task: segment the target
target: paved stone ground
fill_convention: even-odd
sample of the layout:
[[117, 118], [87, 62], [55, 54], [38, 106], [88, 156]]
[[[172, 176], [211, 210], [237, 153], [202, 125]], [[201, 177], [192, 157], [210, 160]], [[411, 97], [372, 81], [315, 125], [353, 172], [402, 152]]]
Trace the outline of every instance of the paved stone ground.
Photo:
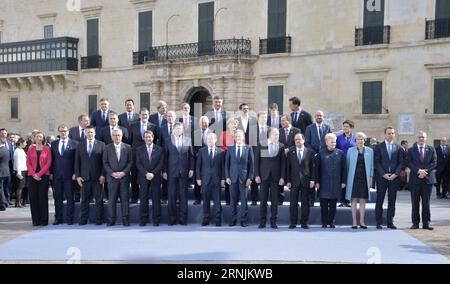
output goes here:
[[[434, 192], [433, 192], [431, 204], [432, 222], [432, 226], [436, 229], [433, 231], [421, 230], [410, 230], [411, 222], [411, 215], [410, 194], [406, 191], [400, 191], [398, 194], [396, 215], [395, 222], [398, 228], [403, 230], [407, 233], [424, 243], [430, 246], [443, 255], [450, 258], [450, 199], [436, 199]], [[0, 245], [19, 236], [30, 232], [37, 229], [31, 226], [30, 207], [28, 206], [22, 209], [10, 208], [0, 213]], [[54, 216], [54, 207], [51, 197], [49, 206], [50, 212], [50, 224], [52, 224]], [[7, 262], [8, 263], [18, 263], [17, 261]], [[0, 260], [0, 263], [5, 263], [5, 261]], [[100, 262], [103, 263], [115, 263], [113, 262]], [[59, 263], [57, 262], [46, 262], [49, 263]], [[254, 264], [259, 262], [250, 262]], [[85, 263], [93, 263], [91, 262], [82, 262]], [[27, 262], [30, 263], [37, 263], [35, 262]]]

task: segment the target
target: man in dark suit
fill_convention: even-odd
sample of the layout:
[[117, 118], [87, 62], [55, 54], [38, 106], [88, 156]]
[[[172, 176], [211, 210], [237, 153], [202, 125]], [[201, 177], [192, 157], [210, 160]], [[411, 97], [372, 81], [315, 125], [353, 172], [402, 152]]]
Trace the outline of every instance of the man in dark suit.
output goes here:
[[97, 135], [99, 135], [102, 128], [108, 125], [109, 125], [108, 116], [109, 118], [109, 113], [112, 112], [109, 108], [109, 100], [103, 97], [100, 101], [100, 109], [92, 113], [90, 120], [91, 125], [95, 126]]
[[[134, 161], [136, 162], [136, 152], [139, 147], [145, 145], [144, 136], [145, 131], [152, 131], [154, 137], [153, 142], [157, 143], [159, 136], [160, 138], [158, 127], [148, 121], [149, 115], [149, 110], [145, 107], [141, 109], [139, 114], [140, 118], [139, 122], [132, 124], [129, 129], [130, 132], [129, 137], [129, 144], [131, 145], [134, 157]], [[136, 164], [134, 163], [131, 170], [131, 204], [137, 203], [139, 196], [139, 186], [137, 177], [138, 175]]]
[[279, 187], [284, 185], [286, 158], [284, 145], [279, 143], [279, 128], [271, 128], [269, 132], [269, 138], [266, 145], [260, 145], [254, 148], [255, 150], [255, 180], [257, 184], [260, 184], [260, 221], [259, 228], [265, 228], [267, 219], [267, 202], [270, 195], [271, 207], [271, 216], [270, 220], [271, 228], [277, 229], [277, 227], [278, 197]]
[[207, 136], [207, 145], [199, 150], [196, 165], [196, 175], [197, 185], [202, 188], [203, 210], [203, 217], [202, 226], [206, 226], [210, 224], [210, 205], [211, 199], [214, 201], [215, 221], [216, 226], [221, 226], [221, 215], [222, 211], [221, 204], [221, 187], [223, 187], [225, 182], [224, 165], [225, 167], [225, 153], [221, 148], [216, 147], [217, 137], [215, 133], [210, 132]]
[[183, 102], [181, 106], [181, 116], [178, 120], [178, 122], [182, 123], [184, 131], [183, 135], [187, 138], [189, 138], [193, 137], [194, 131], [198, 124], [197, 120], [194, 116], [190, 115], [190, 106], [187, 102]]
[[123, 226], [129, 226], [129, 198], [128, 194], [129, 186], [129, 178], [131, 169], [133, 162], [133, 158], [131, 146], [122, 142], [122, 131], [116, 128], [113, 132], [113, 143], [106, 146], [103, 156], [103, 165], [106, 175], [109, 191], [108, 210], [109, 208], [110, 219], [107, 225], [110, 226], [114, 226], [116, 221], [116, 204], [120, 194], [120, 198], [122, 215], [122, 222]]
[[112, 134], [112, 133], [115, 129], [119, 129], [123, 132], [122, 141], [124, 143], [128, 143], [129, 135], [127, 128], [118, 125], [118, 123], [119, 119], [117, 114], [111, 111], [108, 118], [109, 124], [101, 129], [97, 139], [105, 143], [105, 145], [109, 145], [109, 144], [113, 143]]
[[159, 101], [157, 104], [157, 112], [151, 115], [150, 114], [149, 120], [152, 124], [157, 125], [160, 129], [163, 125], [167, 124], [167, 121], [165, 117], [166, 116], [167, 108], [167, 103], [164, 101]]
[[[228, 117], [226, 112], [223, 108], [223, 99], [219, 96], [215, 96], [213, 99], [213, 105], [214, 103], [213, 109], [209, 110], [205, 115], [209, 118], [210, 123], [210, 127], [217, 136], [220, 137], [221, 133], [226, 130], [226, 125]], [[219, 141], [219, 142], [218, 146], [222, 146], [223, 141]]]
[[419, 229], [420, 217], [419, 211], [420, 207], [420, 201], [422, 201], [422, 217], [423, 229], [434, 230], [430, 225], [431, 216], [430, 211], [430, 200], [432, 185], [436, 183], [435, 171], [437, 162], [436, 161], [436, 153], [434, 148], [428, 145], [426, 145], [427, 135], [424, 131], [419, 131], [417, 137], [417, 141], [408, 151], [408, 166], [411, 170], [409, 184], [411, 192], [412, 206], [412, 225], [411, 229]]
[[104, 143], [95, 139], [95, 127], [91, 126], [86, 126], [86, 140], [79, 143], [75, 153], [75, 174], [78, 184], [82, 191], [81, 210], [79, 225], [87, 225], [89, 218], [89, 204], [93, 196], [95, 199], [96, 225], [100, 225], [103, 224], [103, 202], [102, 189], [105, 182], [105, 176], [106, 174], [103, 168], [103, 159], [102, 159], [105, 147]]
[[12, 177], [11, 173], [13, 172], [14, 156], [14, 152], [15, 146], [8, 138], [8, 133], [6, 129], [1, 129], [0, 132], [0, 138], [3, 139], [5, 148], [8, 150], [9, 156], [9, 160], [8, 164], [10, 172], [10, 175], [4, 177], [3, 180], [3, 188], [5, 200], [4, 201], [6, 207], [13, 205], [13, 204], [10, 199], [11, 199], [12, 191]]
[[274, 128], [282, 128], [281, 123], [281, 116], [278, 109], [278, 105], [276, 103], [272, 103], [269, 107], [270, 115], [268, 116], [267, 123], [268, 126]]
[[[171, 140], [176, 119], [176, 115], [174, 111], [168, 111], [166, 114], [166, 124], [163, 124], [160, 129], [160, 137], [158, 145], [159, 144], [164, 150], [166, 147], [166, 145], [170, 145], [172, 143]], [[168, 196], [167, 180], [163, 178], [162, 182], [161, 189], [162, 204], [167, 204]]]
[[[207, 116], [202, 116], [199, 120], [199, 128], [195, 130], [192, 138], [193, 146], [194, 156], [197, 161], [198, 157], [198, 154], [200, 149], [206, 146], [207, 146], [207, 138], [209, 133], [214, 133], [209, 127], [209, 120]], [[194, 192], [195, 200], [193, 204], [196, 205], [200, 205], [201, 203], [202, 198], [201, 189], [201, 185], [200, 187], [196, 181], [194, 188]]]
[[[195, 162], [191, 145], [191, 141], [183, 136], [183, 124], [179, 123], [175, 123], [173, 130], [173, 134], [171, 138], [171, 143], [166, 143], [165, 148], [165, 156], [164, 179], [168, 180], [168, 198], [169, 220], [169, 226], [175, 225], [177, 222], [181, 225], [187, 225], [188, 209], [188, 202], [187, 198], [188, 182], [194, 175]], [[179, 218], [177, 218], [177, 207], [176, 209], [177, 195], [179, 198]]]
[[[447, 165], [450, 158], [450, 151], [447, 146], [447, 142], [448, 142], [446, 137], [442, 137], [440, 142], [440, 146], [436, 147], [437, 158], [436, 181], [437, 181], [436, 186], [436, 195], [438, 199], [447, 199], [447, 193], [449, 185], [450, 175], [450, 170]], [[442, 194], [441, 191], [441, 184], [442, 186]]]
[[153, 132], [147, 129], [144, 133], [145, 144], [136, 149], [136, 166], [138, 170], [138, 179], [140, 187], [139, 189], [140, 207], [140, 226], [146, 226], [149, 218], [149, 194], [151, 194], [152, 200], [152, 208], [153, 226], [159, 226], [161, 217], [161, 204], [160, 191], [161, 173], [164, 166], [164, 152], [162, 148], [153, 142], [154, 138]]
[[236, 226], [237, 220], [237, 204], [239, 199], [241, 203], [240, 210], [241, 227], [248, 227], [247, 218], [248, 213], [247, 196], [247, 190], [250, 188], [252, 180], [254, 176], [254, 154], [251, 146], [244, 144], [245, 135], [242, 129], [238, 129], [235, 134], [236, 144], [232, 146], [229, 146], [226, 154], [225, 167], [225, 175], [227, 184], [230, 185], [231, 204], [232, 214], [230, 226]]
[[291, 116], [292, 126], [297, 128], [300, 129], [303, 134], [305, 134], [306, 129], [309, 125], [313, 123], [311, 114], [310, 114], [301, 108], [301, 103], [300, 99], [296, 97], [293, 97], [289, 99], [289, 107], [292, 111]]
[[323, 111], [319, 110], [315, 114], [315, 123], [310, 125], [306, 128], [305, 137], [305, 146], [312, 149], [317, 153], [322, 149], [326, 148], [325, 141], [324, 137], [329, 133], [331, 133], [331, 127], [323, 122], [323, 118], [324, 116]]
[[9, 205], [7, 201], [4, 192], [5, 194], [5, 189], [4, 187], [6, 182], [4, 181], [10, 177], [9, 165], [10, 157], [9, 150], [6, 145], [7, 141], [6, 140], [3, 136], [0, 136], [0, 211], [5, 211], [6, 209]]
[[69, 138], [78, 142], [84, 141], [86, 137], [85, 130], [88, 125], [89, 127], [90, 121], [89, 116], [85, 114], [83, 114], [78, 117], [78, 121], [79, 125], [74, 127], [70, 128], [69, 133]]
[[244, 103], [239, 106], [239, 109], [241, 113], [239, 117], [237, 118], [238, 122], [238, 129], [242, 129], [244, 131], [245, 135], [245, 140], [247, 144], [251, 146], [255, 146], [257, 145], [256, 136], [250, 135], [256, 132], [258, 122], [257, 119], [249, 114], [249, 106], [245, 103]]
[[375, 211], [376, 213], [377, 229], [382, 229], [383, 211], [383, 204], [387, 190], [388, 194], [387, 228], [396, 229], [394, 222], [396, 197], [400, 184], [400, 173], [402, 169], [404, 161], [404, 152], [400, 145], [394, 143], [395, 131], [393, 127], [387, 127], [384, 132], [385, 136], [385, 141], [374, 148], [374, 162], [376, 169], [377, 195], [376, 206]]
[[314, 191], [313, 163], [316, 152], [304, 146], [304, 134], [298, 133], [295, 137], [295, 146], [289, 148], [287, 155], [287, 173], [286, 177], [287, 181], [287, 187], [290, 188], [290, 229], [294, 229], [296, 227], [298, 219], [298, 206], [299, 196], [300, 194], [301, 206], [301, 216], [300, 221], [302, 229], [308, 229], [309, 227], [308, 223], [310, 212], [310, 203], [309, 205], [310, 191]]
[[138, 121], [139, 121], [139, 114], [135, 113], [134, 110], [134, 101], [131, 99], [127, 99], [125, 102], [126, 112], [123, 113], [118, 116], [119, 120], [118, 125], [129, 129], [130, 125]]
[[65, 195], [67, 204], [66, 205], [66, 220], [68, 225], [72, 225], [74, 216], [74, 188], [75, 172], [74, 168], [75, 162], [75, 152], [79, 142], [77, 142], [68, 138], [68, 127], [65, 125], [60, 125], [58, 128], [60, 139], [55, 141], [51, 144], [52, 156], [51, 177], [53, 181], [52, 183], [55, 202], [55, 220], [54, 225], [58, 225], [63, 223], [63, 200]]

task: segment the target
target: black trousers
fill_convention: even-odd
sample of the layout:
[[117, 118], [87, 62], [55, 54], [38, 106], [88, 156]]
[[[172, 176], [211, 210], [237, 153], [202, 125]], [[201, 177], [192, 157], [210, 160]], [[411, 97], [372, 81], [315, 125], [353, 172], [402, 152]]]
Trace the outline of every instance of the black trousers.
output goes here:
[[347, 201], [345, 197], [346, 193], [346, 187], [342, 189], [341, 190], [341, 194], [340, 203], [350, 203], [350, 202], [348, 199]]
[[49, 176], [42, 176], [42, 181], [36, 181], [33, 177], [28, 177], [28, 187], [29, 191], [31, 212], [33, 225], [47, 225], [49, 218], [48, 198], [49, 182]]
[[74, 181], [73, 183], [74, 183], [73, 187], [74, 191], [74, 201], [76, 202], [80, 202], [81, 198], [81, 189], [79, 185], [78, 186], [78, 182]]
[[138, 173], [136, 163], [136, 157], [135, 155], [134, 160], [131, 169], [131, 178], [130, 176], [131, 182], [131, 199], [136, 200], [138, 199], [140, 194], [139, 190], [139, 186], [137, 176]]
[[322, 198], [320, 199], [321, 213], [322, 225], [330, 225], [334, 224], [334, 223], [336, 212], [337, 199], [326, 199]]
[[432, 185], [427, 185], [426, 181], [422, 181], [418, 184], [410, 184], [411, 195], [412, 205], [412, 223], [417, 226], [420, 222], [420, 212], [419, 214], [420, 206], [420, 201], [422, 204], [422, 222], [424, 225], [428, 225], [430, 221], [431, 217], [430, 208], [430, 200], [432, 188]]
[[88, 222], [89, 220], [90, 202], [93, 197], [95, 200], [95, 208], [96, 222], [98, 223], [103, 222], [104, 216], [103, 217], [104, 207], [102, 190], [103, 186], [97, 181], [85, 181], [81, 189], [81, 213], [80, 222]]
[[237, 183], [232, 183], [230, 187], [230, 194], [231, 218], [231, 222], [236, 222], [237, 220], [237, 213], [238, 215], [237, 206], [239, 199], [240, 201], [240, 211], [239, 209], [241, 223], [242, 222], [246, 222], [247, 220], [248, 212], [247, 195], [248, 187], [238, 181]]
[[[169, 225], [170, 223], [174, 224], [178, 219], [179, 223], [183, 223], [187, 222], [188, 214], [187, 188], [189, 180], [187, 177], [176, 177], [178, 178], [168, 177], [168, 201], [169, 221]], [[179, 219], [177, 216], [177, 209], [176, 202], [178, 198], [179, 196]]]
[[221, 189], [220, 183], [215, 183], [211, 180], [208, 185], [202, 185], [202, 189], [203, 213], [203, 218], [206, 222], [211, 220], [211, 214], [210, 205], [212, 199], [214, 203], [214, 216], [215, 222], [221, 222], [222, 217], [221, 197], [220, 199]]
[[256, 203], [258, 200], [258, 189], [259, 185], [257, 184], [255, 180], [253, 180], [251, 185], [250, 196], [250, 201], [251, 199], [252, 203]]
[[284, 193], [284, 186], [279, 186], [278, 189], [278, 202], [283, 203], [285, 198]]
[[11, 178], [11, 176], [7, 176], [2, 178], [2, 182], [3, 190], [2, 188], [4, 198], [3, 201], [3, 203], [6, 205], [4, 206], [9, 206], [10, 196]]
[[129, 182], [128, 178], [123, 178], [121, 179], [108, 182], [109, 194], [108, 205], [110, 217], [110, 222], [115, 222], [117, 217], [117, 212], [116, 204], [119, 196], [120, 196], [120, 200], [122, 215], [122, 219], [128, 221], [129, 215]]
[[1, 177], [0, 180], [0, 209], [5, 209], [7, 205], [6, 202], [7, 204], [6, 198], [4, 192], [4, 180], [8, 177]]
[[310, 203], [309, 205], [310, 197], [310, 193], [309, 191], [313, 190], [306, 187], [293, 187], [290, 191], [290, 225], [298, 225], [298, 202], [300, 196], [301, 206], [301, 216], [300, 221], [301, 225], [307, 225], [308, 223], [310, 212]]
[[152, 181], [146, 180], [140, 183], [139, 196], [140, 202], [140, 206], [139, 210], [140, 214], [140, 221], [143, 223], [147, 223], [149, 219], [149, 198], [151, 195], [152, 203], [152, 218], [154, 224], [159, 224], [161, 219], [161, 194], [160, 189], [161, 179], [159, 176], [155, 176]]
[[226, 182], [224, 192], [224, 197], [226, 204], [228, 204], [229, 206], [231, 198], [230, 193], [230, 184], [229, 186]]
[[260, 190], [260, 223], [265, 224], [267, 220], [267, 202], [270, 196], [271, 206], [271, 217], [270, 219], [271, 223], [275, 223], [277, 221], [278, 205], [278, 194], [279, 188], [278, 181], [271, 179], [261, 181]]
[[198, 186], [196, 182], [194, 182], [194, 195], [195, 201], [201, 202], [202, 200], [202, 187]]
[[[440, 195], [444, 196], [447, 195], [449, 188], [450, 184], [450, 172], [445, 172], [437, 173], [436, 171], [436, 181], [437, 179], [436, 188], [436, 193], [438, 196]], [[442, 193], [441, 190], [441, 185], [442, 187]]]
[[65, 196], [66, 202], [66, 220], [68, 223], [73, 222], [74, 214], [74, 195], [73, 179], [57, 179], [53, 181], [53, 194], [55, 202], [55, 220], [62, 222], [64, 218], [63, 217], [63, 201]]
[[383, 220], [383, 205], [386, 193], [388, 193], [388, 200], [387, 221], [387, 225], [392, 225], [394, 224], [393, 220], [395, 215], [395, 209], [397, 193], [400, 185], [400, 179], [398, 178], [392, 181], [388, 181], [382, 177], [378, 177], [377, 182], [377, 191], [376, 206], [375, 210], [376, 218], [377, 225], [381, 225]]

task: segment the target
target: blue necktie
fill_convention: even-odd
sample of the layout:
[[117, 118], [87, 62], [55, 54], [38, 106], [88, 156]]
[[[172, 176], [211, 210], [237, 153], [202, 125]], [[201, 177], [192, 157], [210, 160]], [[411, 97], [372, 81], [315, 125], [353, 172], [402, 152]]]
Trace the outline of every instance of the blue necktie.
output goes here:
[[213, 150], [211, 147], [209, 156], [210, 160], [210, 164], [212, 167], [213, 163]]
[[392, 154], [392, 145], [390, 142], [388, 145], [388, 155], [390, 160], [391, 160]]
[[240, 147], [242, 146], [238, 146], [237, 159], [238, 162], [240, 162], [241, 155], [241, 151]]
[[106, 121], [106, 112], [102, 112], [102, 119], [105, 123]]
[[144, 134], [146, 130], [145, 124], [142, 124], [141, 131], [141, 136], [143, 140], [144, 138]]
[[92, 151], [92, 142], [89, 142], [88, 153], [89, 157], [91, 157]]
[[66, 142], [62, 141], [61, 154], [61, 156], [63, 156], [65, 151], [65, 143]]

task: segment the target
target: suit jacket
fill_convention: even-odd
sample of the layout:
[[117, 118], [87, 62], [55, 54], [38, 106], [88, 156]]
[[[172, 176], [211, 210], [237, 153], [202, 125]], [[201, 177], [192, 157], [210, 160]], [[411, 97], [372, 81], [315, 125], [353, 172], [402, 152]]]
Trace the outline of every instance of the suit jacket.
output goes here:
[[[10, 175], [9, 163], [10, 161], [10, 154], [8, 149], [4, 146], [2, 147], [0, 147], [0, 177], [2, 178], [11, 176]], [[4, 192], [0, 193], [3, 194], [3, 193]]]
[[441, 174], [445, 172], [450, 170], [447, 166], [450, 153], [449, 147], [446, 147], [446, 149], [444, 153], [442, 150], [442, 148], [443, 147], [439, 146], [435, 148], [437, 156], [437, 169], [436, 167], [437, 173]]
[[[111, 134], [111, 126], [108, 125], [108, 126], [103, 127], [100, 131], [99, 135], [96, 136], [98, 136], [98, 140], [104, 142], [106, 146], [112, 143], [113, 143], [112, 137]], [[122, 142], [124, 143], [128, 143], [129, 135], [127, 128], [120, 126], [116, 126], [123, 131]]]
[[252, 147], [248, 145], [244, 145], [241, 149], [241, 156], [239, 160], [237, 160], [236, 153], [236, 145], [231, 145], [233, 146], [229, 146], [226, 154], [225, 165], [225, 178], [230, 178], [233, 183], [239, 183], [244, 184], [248, 179], [253, 180], [254, 176], [254, 155]]
[[131, 124], [135, 123], [135, 122], [139, 121], [139, 114], [135, 113], [132, 114], [132, 118], [130, 122], [128, 120], [128, 113], [126, 112], [124, 113], [123, 113], [118, 116], [119, 120], [118, 125], [127, 128], [129, 128]]
[[278, 116], [278, 119], [276, 119], [277, 125], [273, 126], [272, 125], [272, 120], [271, 116], [268, 116], [267, 123], [267, 124], [269, 127], [273, 127], [282, 128], [281, 123], [281, 116]]
[[[347, 168], [346, 173], [347, 171], [346, 194], [346, 200], [352, 200], [352, 193], [355, 176], [358, 158], [358, 152], [359, 152], [357, 147], [353, 147], [349, 149], [348, 148], [346, 161]], [[371, 177], [375, 176], [374, 175], [374, 153], [373, 149], [369, 147], [364, 147], [364, 153], [365, 171], [366, 175], [365, 178], [367, 182], [368, 195], [369, 201], [370, 199]]]
[[244, 130], [245, 134], [245, 139], [246, 143], [252, 146], [257, 146], [257, 142], [256, 137], [257, 139], [256, 133], [258, 132], [257, 128], [258, 122], [256, 118], [251, 116], [249, 116], [247, 126], [245, 130], [242, 123], [242, 118], [240, 117], [237, 118], [238, 122], [238, 129], [240, 129]]
[[198, 155], [196, 162], [196, 180], [202, 180], [202, 185], [204, 186], [209, 184], [212, 182], [217, 185], [223, 180], [225, 180], [225, 174], [224, 170], [225, 164], [225, 151], [220, 148], [216, 146], [215, 149], [212, 164], [209, 156], [209, 149], [207, 145], [199, 150]]
[[427, 184], [435, 184], [436, 182], [435, 172], [437, 164], [437, 157], [435, 149], [431, 146], [425, 144], [424, 151], [424, 159], [422, 162], [420, 159], [419, 149], [418, 148], [417, 143], [414, 143], [412, 147], [408, 151], [408, 166], [411, 170], [409, 182], [413, 185], [415, 184], [419, 184], [422, 180], [418, 178], [418, 173], [417, 175], [419, 169], [427, 169], [428, 174], [426, 178]]
[[[192, 144], [195, 157], [197, 157], [198, 151], [203, 147], [207, 145], [206, 141], [204, 141], [202, 140], [202, 136], [203, 130], [201, 129], [196, 129], [193, 134], [192, 140], [193, 146]], [[214, 133], [214, 131], [208, 128], [206, 131], [205, 136], [208, 137], [206, 136], [210, 133]]]
[[63, 179], [71, 179], [75, 172], [74, 168], [75, 162], [75, 151], [78, 146], [78, 142], [74, 140], [68, 139], [67, 145], [65, 145], [65, 150], [62, 156], [59, 151], [59, 145], [61, 140], [57, 140], [52, 142], [51, 146], [52, 154], [52, 164], [51, 171], [54, 180]]
[[162, 169], [164, 168], [164, 153], [163, 148], [153, 142], [152, 150], [151, 159], [150, 161], [148, 154], [147, 147], [148, 146], [144, 145], [140, 146], [136, 151], [136, 164], [138, 171], [138, 180], [139, 184], [144, 185], [148, 182], [145, 176], [148, 172], [154, 174], [154, 180], [158, 181], [160, 177]]
[[[254, 133], [251, 134], [254, 136], [256, 136], [256, 138], [254, 138], [257, 143], [256, 146], [262, 146], [267, 148], [268, 138], [268, 134], [270, 130], [271, 127], [267, 126], [269, 125], [265, 125], [265, 131], [260, 131], [260, 127], [259, 123], [258, 123], [254, 132]], [[252, 139], [249, 140], [252, 141]], [[254, 154], [256, 154], [255, 152]], [[255, 151], [255, 148], [254, 149]]]
[[86, 141], [79, 143], [75, 153], [75, 174], [77, 178], [80, 177], [85, 181], [98, 181], [101, 176], [106, 176], [103, 166], [103, 155], [105, 148], [105, 143], [97, 140], [94, 140], [92, 148], [91, 156], [89, 156], [88, 151], [88, 146]]
[[382, 142], [375, 148], [374, 153], [374, 159], [377, 178], [383, 178], [384, 174], [388, 173], [395, 174], [399, 177], [404, 161], [404, 152], [400, 145], [396, 144], [392, 144], [392, 148], [391, 160], [389, 157], [385, 142]]
[[96, 110], [96, 111], [92, 113], [90, 120], [91, 125], [96, 127], [96, 131], [97, 135], [99, 134], [100, 130], [104, 127], [109, 125], [109, 121], [108, 118], [109, 114], [113, 111], [109, 110], [107, 112], [106, 122], [102, 118], [102, 111], [100, 110]]
[[[184, 129], [184, 136], [187, 137], [193, 137], [195, 128], [199, 129], [198, 128], [198, 119], [193, 116], [188, 116], [190, 117], [189, 128], [191, 129]], [[183, 123], [184, 123], [184, 120], [182, 115], [181, 117], [177, 119], [178, 122]]]
[[291, 113], [291, 116], [292, 126], [297, 128], [300, 129], [303, 134], [306, 132], [306, 128], [313, 123], [311, 114], [302, 109], [300, 113], [300, 115], [297, 119], [297, 121], [294, 121], [294, 112]]
[[160, 126], [159, 123], [159, 117], [158, 113], [154, 113], [149, 116], [149, 122], [150, 122], [155, 125], [159, 127], [157, 128], [161, 128], [163, 126], [161, 125], [167, 124], [167, 121], [164, 117]]
[[208, 117], [210, 122], [209, 126], [215, 131], [215, 133], [219, 135], [224, 131], [226, 130], [226, 123], [228, 119], [226, 111], [222, 108], [221, 113], [221, 118], [222, 118], [220, 122], [216, 123], [215, 114], [214, 108], [205, 113], [205, 117], [206, 115]]
[[8, 164], [10, 172], [11, 173], [13, 172], [14, 164], [14, 152], [16, 147], [12, 142], [7, 139], [6, 142], [8, 144], [9, 156], [9, 162]]
[[297, 154], [297, 146], [291, 146], [287, 155], [287, 170], [286, 183], [291, 183], [293, 188], [299, 187], [304, 188], [309, 188], [311, 181], [314, 181], [314, 158], [316, 154], [313, 150], [305, 147], [302, 158], [301, 163], [299, 161]]
[[322, 127], [322, 137], [319, 138], [319, 137], [316, 124], [312, 124], [310, 125], [306, 128], [305, 137], [305, 143], [306, 147], [311, 148], [316, 152], [319, 152], [321, 149], [326, 148], [325, 139], [323, 138], [327, 135], [325, 134], [331, 133], [331, 127], [323, 122]]
[[284, 128], [280, 129], [280, 135], [279, 139], [280, 143], [284, 144], [285, 146], [289, 148], [295, 145], [295, 136], [299, 133], [301, 133], [301, 130], [297, 128], [293, 127], [292, 126], [289, 132], [288, 139], [286, 140], [285, 130]]
[[69, 137], [68, 135], [69, 139], [70, 139], [74, 140], [78, 142], [81, 142], [81, 138], [80, 133], [79, 126], [76, 126], [69, 129]]
[[133, 157], [131, 147], [130, 145], [121, 142], [121, 146], [120, 161], [117, 158], [114, 142], [113, 144], [106, 145], [103, 155], [102, 160], [103, 158], [103, 166], [106, 173], [107, 182], [116, 182], [117, 180], [110, 175], [115, 172], [123, 172], [127, 175], [123, 179], [128, 180], [133, 162]]
[[[146, 144], [142, 137], [141, 132], [141, 122], [139, 121], [130, 126], [129, 129], [129, 136], [128, 143], [132, 146], [133, 150], [133, 151], [139, 147]], [[154, 143], [158, 144], [158, 140], [160, 136], [158, 127], [152, 123], [148, 122], [147, 123], [147, 130], [149, 130], [153, 132], [154, 136]]]
[[254, 175], [260, 177], [262, 181], [266, 181], [271, 179], [277, 182], [282, 178], [285, 179], [286, 173], [286, 161], [285, 148], [283, 144], [278, 144], [278, 148], [274, 149], [276, 153], [272, 156], [269, 157], [268, 146], [262, 146], [254, 147], [255, 167]]
[[33, 176], [36, 174], [40, 177], [44, 176], [45, 175], [49, 176], [50, 174], [50, 170], [52, 163], [52, 151], [49, 147], [45, 146], [43, 146], [39, 161], [40, 167], [41, 168], [39, 172], [36, 172], [37, 166], [37, 153], [36, 146], [32, 145], [33, 146], [30, 146], [27, 152], [27, 172], [28, 176]]
[[[166, 145], [171, 143], [171, 135], [169, 132], [168, 124], [164, 124], [159, 130], [160, 140], [159, 138], [158, 144], [164, 148], [166, 147]], [[174, 124], [172, 126], [172, 131], [173, 133], [173, 128]]]
[[190, 139], [183, 137], [183, 145], [180, 149], [180, 151], [176, 148], [175, 143], [174, 136], [171, 137], [171, 142], [166, 143], [164, 150], [165, 150], [165, 159], [164, 172], [168, 174], [168, 178], [187, 178], [189, 171], [195, 169], [195, 163], [193, 151], [191, 144]]

